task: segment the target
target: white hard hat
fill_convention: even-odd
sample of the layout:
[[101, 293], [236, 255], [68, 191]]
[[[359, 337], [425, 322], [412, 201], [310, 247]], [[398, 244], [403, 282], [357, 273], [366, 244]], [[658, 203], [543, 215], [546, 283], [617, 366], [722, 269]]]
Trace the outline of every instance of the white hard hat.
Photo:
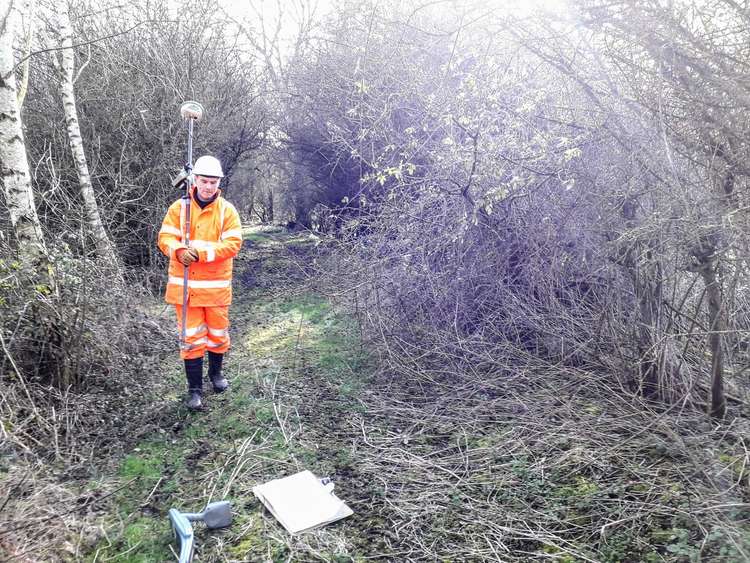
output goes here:
[[205, 155], [198, 158], [195, 163], [192, 170], [195, 175], [223, 178], [224, 177], [220, 161], [216, 157]]

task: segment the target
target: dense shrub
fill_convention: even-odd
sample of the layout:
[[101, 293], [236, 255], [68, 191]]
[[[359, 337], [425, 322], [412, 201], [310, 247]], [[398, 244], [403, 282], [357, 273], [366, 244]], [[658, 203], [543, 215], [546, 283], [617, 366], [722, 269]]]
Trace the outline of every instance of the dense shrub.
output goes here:
[[[650, 119], [645, 91], [661, 80], [646, 66], [639, 67], [644, 82], [628, 90], [634, 72], [623, 74], [603, 30], [576, 41], [583, 29], [542, 15], [532, 20], [499, 16], [479, 17], [481, 7], [454, 14], [380, 3], [359, 11], [340, 10], [330, 28], [332, 37], [317, 49], [313, 65], [296, 75], [298, 92], [293, 110], [303, 117], [290, 133], [291, 147], [317, 180], [319, 224], [336, 233], [348, 255], [340, 276], [353, 276], [350, 286], [365, 290], [366, 319], [391, 358], [404, 366], [436, 355], [457, 376], [465, 369], [476, 369], [478, 357], [487, 369], [506, 364], [508, 344], [519, 354], [533, 353], [558, 362], [599, 367], [645, 395], [671, 400], [686, 396], [704, 402], [707, 371], [720, 386], [726, 308], [721, 303], [722, 283], [744, 276], [744, 268], [732, 259], [743, 230], [721, 218], [739, 209], [727, 199], [739, 177], [739, 167], [713, 169], [680, 128], [668, 139], [663, 124]], [[707, 343], [712, 359], [707, 361], [698, 326], [717, 329]], [[738, 285], [724, 290], [746, 301]], [[716, 406], [721, 411], [721, 388], [713, 388]], [[670, 102], [684, 107], [685, 98], [675, 94]], [[643, 97], [645, 107], [627, 97]]]

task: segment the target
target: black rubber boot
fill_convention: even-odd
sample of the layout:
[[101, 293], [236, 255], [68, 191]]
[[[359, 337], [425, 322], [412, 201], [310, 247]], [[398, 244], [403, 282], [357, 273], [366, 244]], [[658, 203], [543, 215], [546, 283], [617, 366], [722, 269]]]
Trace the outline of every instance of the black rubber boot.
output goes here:
[[184, 359], [186, 377], [187, 379], [189, 397], [187, 403], [188, 408], [195, 410], [202, 408], [202, 390], [203, 368], [203, 357], [192, 359]]
[[223, 354], [220, 354], [209, 351], [208, 353], [209, 361], [209, 365], [208, 374], [212, 384], [214, 392], [219, 393], [225, 391], [228, 387], [228, 381], [222, 374]]
[[186, 403], [187, 407], [192, 410], [198, 410], [202, 409], [202, 394], [199, 392], [194, 392], [190, 391], [188, 399]]

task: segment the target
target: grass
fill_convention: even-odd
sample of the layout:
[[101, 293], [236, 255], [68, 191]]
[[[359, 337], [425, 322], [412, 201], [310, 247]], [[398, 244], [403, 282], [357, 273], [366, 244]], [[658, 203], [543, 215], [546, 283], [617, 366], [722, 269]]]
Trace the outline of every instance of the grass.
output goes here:
[[[200, 525], [195, 526], [202, 561], [222, 554], [226, 557], [248, 561], [288, 561], [291, 552], [287, 542], [269, 539], [268, 519], [250, 491], [252, 484], [306, 467], [323, 471], [352, 464], [351, 454], [342, 451], [332, 456], [303, 440], [289, 438], [299, 433], [300, 418], [289, 398], [279, 401], [277, 385], [283, 385], [287, 394], [301, 397], [310, 392], [308, 378], [313, 376], [320, 388], [328, 388], [354, 406], [361, 387], [360, 372], [368, 368], [367, 358], [359, 346], [352, 323], [336, 311], [321, 297], [309, 292], [291, 294], [271, 288], [258, 287], [236, 291], [232, 312], [234, 348], [225, 362], [231, 384], [230, 390], [222, 395], [206, 394], [207, 409], [195, 414], [178, 405], [171, 427], [158, 429], [124, 456], [113, 479], [128, 486], [117, 494], [103, 523], [108, 533], [86, 556], [88, 561], [106, 560], [129, 562], [170, 560], [172, 539], [166, 512], [173, 506], [185, 511], [199, 511], [207, 501], [225, 498], [233, 502], [234, 523], [227, 532], [209, 533]], [[267, 229], [244, 233], [245, 239], [256, 243], [243, 252], [261, 252], [270, 246], [309, 243], [307, 236], [288, 237]], [[169, 361], [164, 370], [178, 402], [182, 400], [183, 375], [179, 362]], [[261, 261], [258, 275], [265, 279], [283, 273], [284, 260], [275, 255]], [[332, 561], [352, 561], [334, 549], [328, 551]]]
[[[402, 560], [408, 551], [416, 560], [463, 561], [468, 549], [477, 554], [474, 560], [627, 561], [740, 561], [750, 547], [750, 538], [738, 534], [747, 528], [724, 526], [725, 521], [747, 522], [745, 505], [697, 520], [694, 510], [701, 493], [685, 452], [656, 433], [631, 442], [622, 438], [632, 435], [637, 405], [623, 417], [612, 411], [612, 403], [580, 387], [568, 393], [545, 378], [506, 388], [493, 380], [494, 401], [447, 384], [433, 392], [427, 380], [393, 380], [373, 369], [373, 361], [363, 350], [357, 325], [319, 295], [305, 289], [283, 248], [307, 242], [280, 233], [253, 232], [255, 243], [244, 250], [244, 262], [254, 268], [253, 282], [237, 287], [232, 312], [234, 350], [227, 359], [231, 390], [223, 395], [206, 394], [207, 410], [193, 414], [180, 405], [184, 383], [179, 363], [171, 359], [164, 369], [173, 393], [174, 407], [151, 433], [123, 456], [109, 481], [124, 488], [112, 496], [106, 515], [99, 520], [107, 535], [85, 555], [88, 561], [172, 561], [167, 511], [174, 506], [186, 511], [199, 511], [209, 500], [230, 499], [235, 520], [229, 530], [210, 532], [196, 525], [200, 561], [329, 561]], [[289, 537], [252, 494], [253, 485], [304, 469], [333, 478], [337, 493], [355, 509], [355, 516], [301, 537]], [[724, 444], [715, 456], [729, 479], [747, 488], [746, 452], [742, 441]]]
[[[165, 547], [169, 545], [172, 535], [169, 526], [165, 523], [160, 523], [151, 518], [141, 517], [127, 525], [123, 530], [118, 542], [114, 545], [112, 550], [100, 550], [98, 555], [107, 559], [125, 563], [150, 563], [165, 559]], [[114, 553], [108, 556], [109, 551]]]

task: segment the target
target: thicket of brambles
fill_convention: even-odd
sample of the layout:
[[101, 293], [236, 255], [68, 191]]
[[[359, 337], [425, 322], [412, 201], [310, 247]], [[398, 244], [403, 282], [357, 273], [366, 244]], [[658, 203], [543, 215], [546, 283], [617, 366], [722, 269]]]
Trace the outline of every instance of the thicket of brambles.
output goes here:
[[[748, 86], [748, 10], [733, 3], [578, 3], [561, 13], [512, 16], [491, 6], [451, 12], [443, 6], [379, 2], [338, 10], [308, 65], [291, 69], [289, 145], [317, 197], [297, 220], [334, 236], [337, 260], [331, 271], [332, 294], [353, 305], [378, 356], [383, 388], [399, 396], [401, 413], [438, 442], [447, 420], [459, 420], [481, 438], [476, 450], [448, 441], [419, 462], [414, 474], [375, 461], [372, 475], [400, 488], [389, 500], [405, 546], [419, 545], [426, 557], [456, 556], [470, 545], [479, 558], [521, 557], [530, 542], [552, 543], [548, 553], [600, 560], [643, 560], [650, 544], [663, 542], [653, 530], [667, 528], [676, 544], [661, 548], [668, 558], [747, 558], [743, 510], [731, 510], [746, 501], [746, 476], [715, 460], [725, 438], [742, 448], [747, 392]], [[468, 473], [462, 513], [448, 526], [434, 514], [452, 514], [455, 498], [435, 493], [427, 500], [419, 483], [450, 483], [442, 471], [463, 464], [477, 468], [509, 464], [523, 484], [517, 493], [487, 493], [479, 470]], [[629, 463], [650, 448], [655, 435], [701, 475], [695, 482], [665, 467], [648, 477]], [[601, 510], [571, 500], [579, 493], [554, 486], [574, 474], [590, 474]], [[716, 436], [700, 422], [705, 415], [733, 421], [728, 435]], [[497, 420], [512, 420], [515, 428], [493, 443]], [[659, 494], [664, 478], [691, 500]], [[621, 478], [624, 466], [643, 487], [643, 495]], [[411, 527], [414, 509], [430, 524]], [[592, 397], [605, 398], [607, 413], [591, 405]], [[509, 453], [520, 447], [529, 467]], [[501, 556], [482, 540], [507, 548]], [[686, 521], [674, 515], [684, 509], [693, 515]]]
[[[115, 412], [121, 405], [101, 398], [133, 394], [132, 374], [156, 369], [150, 357], [173, 346], [170, 328], [142, 309], [140, 296], [161, 292], [166, 263], [154, 244], [164, 211], [179, 195], [170, 184], [185, 158], [186, 129], [177, 112], [184, 99], [198, 99], [207, 109], [196, 134], [195, 154], [216, 153], [228, 174], [223, 186], [247, 222], [276, 222], [316, 232], [324, 242], [327, 289], [356, 312], [383, 374], [411, 381], [417, 392], [456, 402], [439, 408], [479, 423], [482, 408], [494, 408], [513, 395], [515, 417], [533, 416], [522, 396], [544, 382], [552, 405], [555, 389], [578, 387], [632, 399], [631, 407], [724, 420], [747, 416], [748, 245], [750, 96], [750, 8], [724, 0], [693, 2], [577, 2], [542, 11], [477, 2], [339, 1], [322, 18], [304, 1], [292, 40], [256, 15], [237, 21], [215, 1], [109, 3], [70, 1], [76, 69], [74, 85], [81, 136], [103, 225], [114, 246], [119, 274], [95, 248], [66, 131], [60, 73], [49, 56], [60, 48], [55, 7], [42, 2], [26, 15], [14, 40], [17, 78], [22, 78], [27, 38], [32, 36], [28, 90], [20, 111], [33, 191], [53, 280], [23, 277], [12, 212], [2, 214], [0, 285], [4, 450], [27, 459], [89, 456], [78, 438], [103, 420], [78, 416], [79, 412]], [[478, 496], [475, 512], [491, 523], [498, 517]], [[723, 535], [736, 539], [736, 529], [716, 515]], [[69, 409], [71, 395], [83, 406]]]
[[[306, 64], [290, 67], [287, 136], [301, 185], [317, 189], [296, 220], [335, 237], [336, 260], [331, 269], [332, 294], [353, 306], [379, 358], [383, 388], [400, 396], [400, 415], [415, 421], [438, 442], [447, 420], [457, 420], [483, 438], [474, 450], [450, 442], [421, 460], [415, 475], [375, 461], [373, 474], [401, 487], [389, 500], [403, 534], [402, 545], [418, 545], [426, 557], [458, 556], [455, 547], [471, 545], [478, 557], [498, 557], [481, 539], [507, 548], [502, 557], [517, 557], [532, 542], [554, 537], [549, 553], [607, 560], [641, 560], [645, 544], [662, 542], [652, 531], [665, 527], [688, 545], [664, 547], [670, 557], [747, 558], [742, 510], [730, 511], [744, 502], [746, 477], [715, 461], [724, 439], [741, 446], [746, 406], [748, 117], [748, 10], [732, 2], [577, 3], [543, 15], [484, 6], [375, 2], [339, 8]], [[519, 493], [488, 494], [476, 472], [470, 474], [462, 513], [447, 527], [434, 514], [451, 514], [455, 499], [438, 493], [425, 500], [419, 483], [442, 483], [445, 467], [519, 465], [513, 452], [520, 443], [530, 467], [518, 467]], [[662, 436], [702, 476], [693, 483], [664, 466], [660, 477], [636, 471], [643, 495], [617, 476], [656, 436]], [[554, 482], [582, 472], [596, 480], [601, 511], [559, 499], [579, 494], [555, 488]], [[674, 496], [658, 494], [662, 477], [689, 496], [689, 524], [674, 515], [683, 509]], [[729, 435], [715, 436], [700, 423], [704, 415], [732, 420]], [[499, 444], [492, 442], [496, 419], [515, 423]], [[410, 526], [412, 510], [431, 523], [417, 529]], [[591, 397], [606, 397], [607, 413], [591, 405]], [[571, 547], [582, 540], [589, 550]]]
[[348, 258], [344, 271], [352, 273], [374, 335], [386, 346], [388, 360], [404, 370], [427, 364], [448, 381], [465, 372], [502, 377], [496, 366], [530, 357], [564, 365], [604, 370], [625, 387], [655, 399], [687, 402], [723, 417], [728, 386], [731, 395], [742, 394], [746, 318], [747, 65], [745, 11], [721, 2], [663, 6], [657, 2], [636, 6], [590, 2], [546, 18], [502, 15], [492, 7], [446, 14], [444, 8], [380, 5], [339, 11], [310, 64], [293, 70], [295, 124], [289, 131], [291, 149], [307, 163], [307, 173], [321, 192], [309, 222], [337, 235]]

